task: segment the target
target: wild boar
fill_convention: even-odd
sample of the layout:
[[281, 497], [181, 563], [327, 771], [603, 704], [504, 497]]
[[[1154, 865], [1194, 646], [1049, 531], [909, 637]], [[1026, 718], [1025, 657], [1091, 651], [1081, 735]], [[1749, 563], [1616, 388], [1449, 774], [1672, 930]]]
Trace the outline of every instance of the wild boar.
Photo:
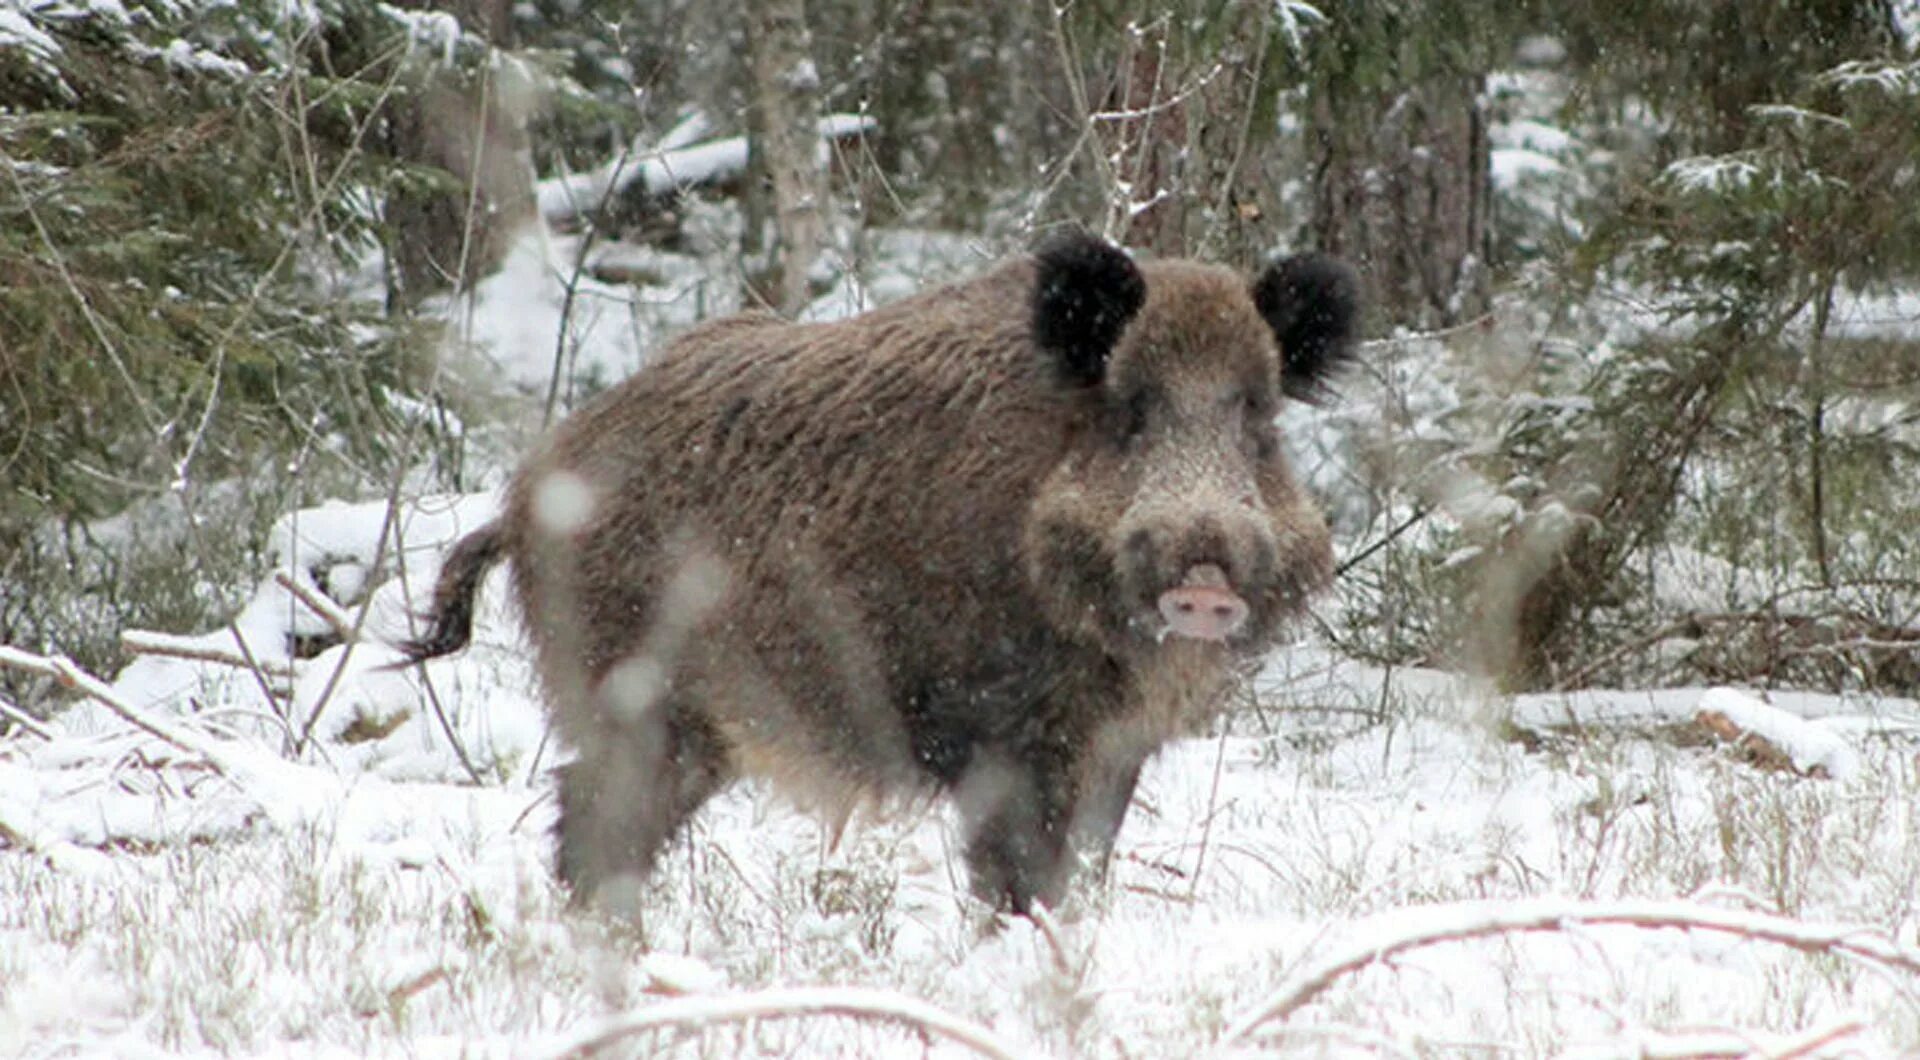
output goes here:
[[1331, 575], [1329, 529], [1292, 475], [1275, 421], [1285, 400], [1313, 399], [1354, 348], [1358, 282], [1348, 267], [1321, 255], [1291, 256], [1253, 277], [1182, 259], [1138, 264], [1112, 244], [1075, 230], [989, 272], [837, 323], [799, 324], [751, 313], [696, 326], [562, 423], [510, 483], [500, 518], [460, 541], [445, 561], [425, 635], [404, 647], [411, 661], [449, 654], [469, 642], [474, 595], [487, 567], [506, 558], [560, 736], [576, 757], [560, 771], [559, 871], [578, 902], [631, 903], [661, 850], [704, 801], [740, 775], [763, 776], [840, 825], [857, 805], [937, 789], [957, 799], [974, 893], [1019, 914], [1060, 900], [1077, 863], [1103, 867], [1145, 761], [1168, 740], [1208, 718], [1234, 675], [1274, 644]]

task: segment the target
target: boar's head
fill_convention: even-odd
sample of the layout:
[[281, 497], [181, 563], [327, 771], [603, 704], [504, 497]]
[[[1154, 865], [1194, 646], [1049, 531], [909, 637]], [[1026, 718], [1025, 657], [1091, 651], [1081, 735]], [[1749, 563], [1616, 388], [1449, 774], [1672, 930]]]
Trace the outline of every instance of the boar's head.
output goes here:
[[1251, 280], [1226, 269], [1181, 261], [1138, 265], [1112, 245], [1078, 232], [1052, 238], [1039, 249], [1031, 308], [1033, 337], [1074, 409], [1061, 459], [1041, 486], [1024, 528], [1023, 563], [1052, 623], [1121, 656], [1148, 652], [1170, 637], [1217, 643], [1242, 654], [1264, 649], [1329, 579], [1332, 563], [1328, 531], [1321, 515], [1293, 478], [1276, 422], [1285, 400], [1314, 400], [1353, 350], [1358, 283], [1348, 267], [1322, 255], [1302, 255], [1277, 261]]

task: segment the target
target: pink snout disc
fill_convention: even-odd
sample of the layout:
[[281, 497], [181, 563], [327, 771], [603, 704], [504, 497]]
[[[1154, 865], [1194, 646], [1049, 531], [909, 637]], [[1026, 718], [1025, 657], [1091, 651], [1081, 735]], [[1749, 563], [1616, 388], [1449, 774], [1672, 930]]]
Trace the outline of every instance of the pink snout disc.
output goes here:
[[1241, 597], [1225, 586], [1187, 584], [1162, 592], [1157, 601], [1158, 609], [1167, 622], [1169, 635], [1204, 640], [1223, 641], [1239, 629], [1248, 617], [1249, 607]]

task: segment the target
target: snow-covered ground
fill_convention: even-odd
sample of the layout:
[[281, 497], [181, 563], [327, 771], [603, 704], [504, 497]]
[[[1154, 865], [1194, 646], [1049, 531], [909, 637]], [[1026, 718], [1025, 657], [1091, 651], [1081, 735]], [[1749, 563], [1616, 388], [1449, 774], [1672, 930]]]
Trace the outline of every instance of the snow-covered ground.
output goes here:
[[[1366, 666], [1306, 644], [1278, 653], [1215, 733], [1169, 747], [1149, 768], [1106, 879], [1045, 924], [991, 919], [967, 896], [946, 806], [856, 823], [834, 846], [820, 825], [752, 784], [716, 799], [665, 861], [638, 925], [610, 925], [569, 912], [551, 874], [552, 747], [499, 573], [486, 585], [475, 646], [416, 672], [386, 669], [449, 540], [488, 519], [495, 498], [484, 494], [321, 507], [289, 514], [273, 533], [274, 569], [229, 627], [193, 636], [147, 636], [140, 659], [57, 721], [0, 740], [0, 1054], [37, 1056], [579, 1056], [608, 1043], [616, 1054], [710, 1056], [1836, 1056], [1920, 1056], [1919, 704], [1715, 688], [1507, 697], [1448, 673]], [[457, 312], [503, 376], [537, 395], [551, 370], [561, 310], [601, 314], [561, 349], [570, 375], [629, 372], [658, 329], [695, 314], [696, 259], [656, 255], [642, 262], [656, 283], [567, 282], [579, 245], [543, 234]], [[830, 315], [987, 256], [967, 240], [894, 232], [860, 281], [836, 282]]]
[[[940, 806], [857, 826], [829, 850], [819, 825], [751, 785], [718, 799], [680, 844], [655, 883], [639, 930], [606, 926], [568, 913], [549, 872], [551, 800], [540, 766], [538, 717], [497, 625], [470, 654], [429, 671], [485, 781], [473, 784], [425, 704], [425, 697], [392, 695], [408, 718], [387, 736], [347, 745], [325, 738], [298, 763], [265, 752], [273, 742], [217, 735], [217, 715], [254, 695], [246, 683], [218, 688], [221, 663], [169, 663], [214, 679], [197, 714], [171, 719], [211, 743], [215, 757], [172, 748], [125, 725], [76, 716], [50, 739], [21, 736], [0, 747], [0, 1046], [29, 1055], [557, 1055], [609, 1027], [608, 1020], [701, 999], [693, 1014], [750, 1003], [756, 991], [809, 985], [888, 990], [989, 1030], [1015, 1055], [1756, 1055], [1831, 1035], [1805, 1055], [1908, 1056], [1920, 1041], [1920, 877], [1912, 744], [1876, 737], [1868, 720], [1912, 720], [1914, 704], [1794, 697], [1795, 722], [1845, 742], [1856, 766], [1834, 780], [1763, 772], [1715, 749], [1602, 733], [1529, 751], [1484, 723], [1509, 705], [1432, 671], [1388, 674], [1303, 649], [1278, 655], [1223, 733], [1173, 746], [1151, 766], [1104, 886], [1064, 912], [1053, 938], [1026, 921], [990, 922], [964, 894], [951, 821]], [[969, 1048], [874, 1019], [821, 1014], [688, 1030], [692, 1023], [626, 1040], [640, 1055], [966, 1055]], [[1262, 1011], [1271, 995], [1395, 940], [1428, 931], [1474, 936], [1415, 947], [1341, 975], [1235, 1045], [1222, 1036]], [[1635, 693], [1587, 694], [1561, 707], [1594, 723], [1647, 710]], [[1740, 919], [1874, 944], [1865, 957], [1768, 938]], [[1708, 922], [1696, 931], [1629, 921], [1676, 905]], [[1547, 916], [1548, 930], [1496, 931], [1504, 917]], [[296, 688], [333, 665], [326, 655], [298, 664]], [[323, 715], [382, 698], [346, 692]]]

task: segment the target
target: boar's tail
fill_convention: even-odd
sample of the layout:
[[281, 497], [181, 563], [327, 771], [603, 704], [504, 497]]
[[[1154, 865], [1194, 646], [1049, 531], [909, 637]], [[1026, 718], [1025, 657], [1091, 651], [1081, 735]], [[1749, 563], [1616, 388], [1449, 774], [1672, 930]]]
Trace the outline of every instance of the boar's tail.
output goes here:
[[398, 645], [405, 658], [399, 665], [409, 665], [456, 652], [466, 647], [471, 639], [475, 595], [487, 571], [503, 557], [505, 541], [501, 522], [494, 521], [459, 540], [442, 565], [430, 611], [422, 617], [430, 626], [424, 635]]

